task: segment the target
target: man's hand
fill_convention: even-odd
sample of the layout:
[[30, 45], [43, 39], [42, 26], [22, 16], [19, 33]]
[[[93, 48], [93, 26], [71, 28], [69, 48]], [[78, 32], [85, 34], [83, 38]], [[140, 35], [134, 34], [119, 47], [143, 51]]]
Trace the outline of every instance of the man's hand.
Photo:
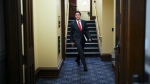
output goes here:
[[72, 47], [74, 47], [74, 42], [71, 42]]
[[91, 41], [91, 39], [88, 40]]

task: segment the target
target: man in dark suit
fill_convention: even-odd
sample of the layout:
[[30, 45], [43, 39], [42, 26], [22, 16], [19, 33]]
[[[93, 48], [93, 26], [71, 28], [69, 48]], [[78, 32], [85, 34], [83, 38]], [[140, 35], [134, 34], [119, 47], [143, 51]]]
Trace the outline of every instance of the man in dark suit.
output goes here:
[[80, 64], [80, 58], [81, 60], [81, 61], [84, 67], [84, 71], [87, 71], [87, 67], [85, 58], [84, 53], [83, 49], [84, 51], [85, 39], [84, 34], [88, 40], [89, 41], [91, 41], [91, 36], [87, 27], [86, 21], [80, 19], [81, 14], [78, 10], [77, 12], [76, 10], [75, 17], [77, 19], [72, 22], [71, 23], [71, 30], [70, 37], [71, 45], [74, 46], [74, 42], [76, 44], [78, 52], [78, 55], [75, 61], [76, 61], [79, 66]]

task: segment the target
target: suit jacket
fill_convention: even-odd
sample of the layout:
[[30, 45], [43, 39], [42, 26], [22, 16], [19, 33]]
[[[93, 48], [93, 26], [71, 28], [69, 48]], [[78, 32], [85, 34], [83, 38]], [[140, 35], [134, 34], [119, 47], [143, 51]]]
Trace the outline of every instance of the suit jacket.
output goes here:
[[80, 20], [82, 25], [82, 31], [79, 30], [78, 25], [75, 19], [72, 23], [71, 21], [71, 27], [70, 40], [72, 42], [78, 42], [85, 41], [84, 35], [85, 35], [87, 39], [91, 39], [91, 36], [87, 27], [86, 21], [82, 20]]

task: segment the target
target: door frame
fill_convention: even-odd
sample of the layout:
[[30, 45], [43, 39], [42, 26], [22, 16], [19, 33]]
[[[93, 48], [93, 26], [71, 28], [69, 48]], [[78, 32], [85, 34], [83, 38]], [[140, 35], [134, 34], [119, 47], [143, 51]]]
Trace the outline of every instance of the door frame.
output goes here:
[[33, 31], [34, 33], [33, 24], [33, 0], [24, 0], [22, 1], [23, 7], [23, 32], [24, 36], [23, 34], [24, 44], [23, 43], [24, 47], [24, 58], [25, 60], [24, 59], [25, 69], [25, 84], [34, 84], [35, 82], [35, 68], [34, 53], [34, 36]]
[[[90, 0], [90, 20], [95, 20], [96, 17], [92, 15], [93, 8], [92, 7], [93, 5], [92, 4], [93, 0]], [[94, 0], [94, 4], [96, 1]]]
[[22, 37], [21, 30], [21, 4], [20, 0], [4, 0], [4, 11], [5, 25], [6, 43], [6, 50], [7, 54], [6, 52], [7, 68], [7, 83], [10, 84], [22, 84], [23, 82], [23, 68], [22, 64], [23, 66], [22, 55], [22, 42], [21, 35]]
[[[21, 26], [22, 22], [21, 9], [21, 4], [20, 0], [4, 0], [4, 9], [5, 23], [6, 45], [6, 49], [7, 55], [6, 53], [7, 59], [6, 57], [7, 63], [7, 83], [10, 84], [22, 84], [23, 82], [23, 65], [22, 48], [22, 39]], [[62, 46], [62, 59], [65, 60], [65, 20], [65, 5], [64, 1], [66, 0], [61, 0], [61, 18], [61, 32], [62, 40], [61, 38]]]
[[133, 82], [133, 75], [138, 75], [139, 77], [139, 82], [142, 83], [144, 82], [144, 53], [145, 35], [145, 1], [147, 0], [121, 0], [121, 20], [120, 37], [120, 61], [119, 59], [120, 63], [120, 84], [132, 84]]
[[74, 14], [77, 10], [77, 0], [68, 0], [69, 2], [69, 17], [68, 15], [69, 19], [70, 20], [74, 20], [75, 19]]
[[65, 49], [65, 20], [64, 22], [65, 18], [65, 0], [61, 0], [61, 45], [62, 55], [62, 59], [65, 60], [65, 54], [66, 56]]

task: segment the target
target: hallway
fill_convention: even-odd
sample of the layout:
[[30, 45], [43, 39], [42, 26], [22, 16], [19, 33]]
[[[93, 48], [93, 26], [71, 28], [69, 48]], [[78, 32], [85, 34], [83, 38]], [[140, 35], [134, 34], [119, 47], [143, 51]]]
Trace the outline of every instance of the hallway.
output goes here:
[[115, 80], [115, 75], [112, 68], [112, 63], [110, 62], [102, 62], [99, 57], [88, 57], [86, 58], [88, 67], [88, 72], [84, 72], [82, 66], [81, 64], [81, 66], [77, 66], [77, 65], [74, 60], [76, 59], [72, 57], [67, 57], [65, 61], [64, 62], [64, 63], [60, 72], [60, 78], [54, 79], [46, 78], [42, 78], [38, 80], [37, 84], [113, 84], [115, 83], [114, 78]]

